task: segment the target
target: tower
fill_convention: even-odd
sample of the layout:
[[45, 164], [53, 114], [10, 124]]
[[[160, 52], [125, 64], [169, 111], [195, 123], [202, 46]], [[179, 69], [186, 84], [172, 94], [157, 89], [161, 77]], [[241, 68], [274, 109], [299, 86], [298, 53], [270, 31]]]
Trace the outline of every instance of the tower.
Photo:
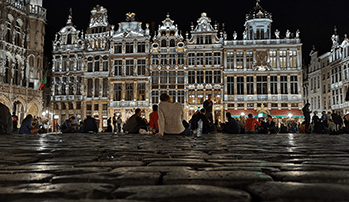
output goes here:
[[245, 25], [244, 40], [250, 40], [267, 39], [271, 39], [271, 25], [273, 21], [272, 20], [272, 14], [263, 9], [260, 5], [260, 0], [256, 0], [256, 5], [252, 11], [246, 15], [246, 20]]

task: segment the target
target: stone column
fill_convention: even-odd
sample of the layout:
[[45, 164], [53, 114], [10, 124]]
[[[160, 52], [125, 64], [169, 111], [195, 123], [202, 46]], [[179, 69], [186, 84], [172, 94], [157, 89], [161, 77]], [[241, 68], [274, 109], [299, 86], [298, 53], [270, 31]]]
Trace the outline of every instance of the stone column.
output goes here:
[[270, 96], [271, 93], [271, 89], [270, 86], [271, 82], [270, 81], [270, 75], [268, 75], [267, 78], [267, 90], [268, 88], [267, 92]]
[[244, 95], [247, 95], [247, 77], [248, 76], [244, 75]]
[[280, 69], [280, 51], [278, 48], [276, 51], [276, 63], [277, 69]]
[[257, 77], [255, 74], [253, 77], [254, 81], [253, 79], [254, 85], [253, 83], [254, 87], [254, 95], [257, 95]]
[[238, 51], [234, 50], [234, 66], [233, 64], [234, 68], [235, 70], [237, 67], [237, 57], [236, 56], [237, 52]]
[[234, 95], [237, 95], [237, 77], [238, 76], [234, 75]]
[[244, 50], [243, 53], [243, 66], [245, 72], [246, 70], [246, 50]]

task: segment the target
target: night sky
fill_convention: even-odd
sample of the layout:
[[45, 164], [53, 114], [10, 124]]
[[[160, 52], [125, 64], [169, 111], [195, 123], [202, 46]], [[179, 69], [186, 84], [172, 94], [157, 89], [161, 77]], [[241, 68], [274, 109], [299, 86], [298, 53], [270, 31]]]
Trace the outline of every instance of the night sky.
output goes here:
[[[52, 44], [55, 33], [59, 31], [66, 23], [69, 13], [69, 9], [73, 8], [73, 22], [79, 30], [86, 30], [90, 20], [90, 11], [98, 4], [108, 9], [109, 23], [114, 24], [116, 29], [118, 29], [118, 23], [126, 20], [124, 15], [129, 12], [135, 12], [137, 20], [143, 22], [143, 28], [145, 28], [145, 24], [154, 22], [156, 30], [160, 23], [166, 18], [166, 14], [169, 13], [172, 20], [174, 20], [185, 37], [185, 32], [190, 30], [191, 21], [195, 25], [202, 12], [206, 12], [211, 19], [213, 25], [216, 20], [219, 23], [225, 23], [225, 30], [227, 31], [228, 41], [232, 39], [233, 32], [237, 31], [238, 35], [238, 39], [242, 39], [242, 33], [244, 29], [245, 15], [254, 8], [256, 1], [252, 0], [235, 1], [231, 0], [211, 1], [198, 1], [194, 0], [180, 1], [137, 1], [127, 0], [123, 1], [117, 0], [44, 0], [44, 6], [47, 10], [46, 42], [45, 43], [45, 56], [51, 58]], [[261, 6], [273, 15], [272, 33], [277, 29], [281, 32], [281, 38], [285, 35], [287, 29], [294, 34], [298, 28], [301, 33], [301, 38], [303, 45], [303, 59], [308, 65], [309, 61], [309, 54], [314, 44], [320, 55], [330, 50], [331, 46], [331, 37], [334, 32], [334, 26], [337, 26], [338, 34], [343, 38], [345, 33], [349, 33], [349, 15], [347, 11], [349, 4], [349, 0], [261, 0]]]

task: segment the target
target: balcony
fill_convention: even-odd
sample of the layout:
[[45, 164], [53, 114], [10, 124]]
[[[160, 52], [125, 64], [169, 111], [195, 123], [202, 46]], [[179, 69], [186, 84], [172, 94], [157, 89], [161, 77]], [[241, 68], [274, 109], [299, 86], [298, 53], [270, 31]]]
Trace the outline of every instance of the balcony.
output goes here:
[[110, 105], [112, 107], [148, 107], [149, 105], [147, 101], [112, 101]]
[[300, 44], [301, 42], [301, 40], [299, 39], [269, 39], [267, 40], [237, 40], [225, 41], [224, 44], [226, 46], [238, 46], [255, 45], [267, 45], [284, 44]]

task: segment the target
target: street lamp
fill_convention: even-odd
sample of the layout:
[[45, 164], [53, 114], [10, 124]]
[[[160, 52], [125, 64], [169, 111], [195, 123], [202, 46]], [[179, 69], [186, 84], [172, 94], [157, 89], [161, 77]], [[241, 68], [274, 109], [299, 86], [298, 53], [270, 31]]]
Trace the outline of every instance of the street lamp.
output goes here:
[[245, 113], [243, 112], [241, 112], [241, 116], [245, 116]]
[[291, 112], [290, 114], [289, 112], [288, 117], [291, 119], [293, 115], [292, 114]]

